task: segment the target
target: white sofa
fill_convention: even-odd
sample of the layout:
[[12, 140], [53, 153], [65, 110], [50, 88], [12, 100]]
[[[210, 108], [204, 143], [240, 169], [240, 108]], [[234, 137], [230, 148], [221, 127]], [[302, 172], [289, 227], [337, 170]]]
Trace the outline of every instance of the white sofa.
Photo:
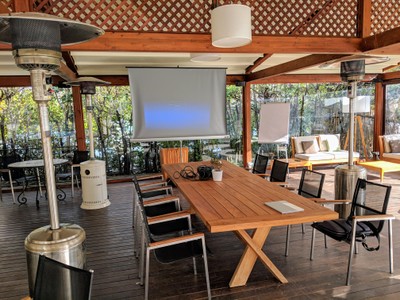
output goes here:
[[379, 136], [379, 141], [380, 159], [397, 163], [400, 163], [400, 134], [387, 134], [389, 135], [385, 135]]
[[[348, 161], [348, 151], [341, 149], [340, 142], [340, 134], [320, 134], [320, 135], [292, 137], [292, 157], [296, 159], [304, 160], [308, 161], [312, 164], [332, 164], [343, 163]], [[353, 157], [355, 161], [358, 161], [360, 156], [358, 152], [353, 152]]]

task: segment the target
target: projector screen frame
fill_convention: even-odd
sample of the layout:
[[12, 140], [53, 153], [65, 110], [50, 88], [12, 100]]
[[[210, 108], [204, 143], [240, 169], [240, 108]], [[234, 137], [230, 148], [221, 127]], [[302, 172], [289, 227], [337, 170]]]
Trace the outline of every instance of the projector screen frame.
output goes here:
[[[132, 100], [132, 111], [134, 123], [134, 131], [130, 141], [135, 142], [166, 141], [196, 140], [205, 139], [221, 139], [230, 137], [227, 133], [226, 106], [226, 68], [197, 68], [154, 67], [128, 67], [129, 78]], [[170, 106], [177, 114], [188, 111], [196, 116], [187, 121], [172, 117], [172, 120], [179, 125], [172, 124], [172, 129], [160, 128], [161, 134], [157, 136], [158, 132], [156, 127], [150, 128], [147, 135], [146, 118], [159, 114], [163, 116], [169, 112], [164, 112], [164, 106]], [[195, 127], [193, 134], [185, 132], [186, 126], [181, 126], [180, 121], [184, 125], [188, 123], [191, 124], [191, 119], [195, 122], [207, 122], [208, 126], [199, 126]], [[169, 89], [173, 89], [171, 95], [156, 95], [163, 92]], [[163, 79], [161, 86], [159, 82], [155, 83], [155, 76]], [[171, 76], [166, 76], [168, 70], [172, 70]], [[174, 125], [178, 134], [173, 135], [174, 129]], [[202, 113], [209, 114], [202, 119]], [[166, 83], [167, 80], [172, 80], [171, 84]], [[146, 94], [143, 96], [144, 92], [150, 93], [150, 97]], [[185, 102], [188, 98], [193, 102]], [[174, 90], [174, 86], [181, 87]], [[192, 73], [186, 71], [199, 71]], [[191, 94], [185, 96], [185, 92]], [[152, 109], [156, 109], [153, 115]], [[194, 77], [196, 81], [189, 77]], [[156, 123], [160, 120], [156, 118]], [[201, 117], [196, 118], [197, 114]], [[148, 72], [139, 72], [143, 70]], [[201, 107], [196, 109], [196, 106]], [[206, 131], [209, 130], [210, 134]]]

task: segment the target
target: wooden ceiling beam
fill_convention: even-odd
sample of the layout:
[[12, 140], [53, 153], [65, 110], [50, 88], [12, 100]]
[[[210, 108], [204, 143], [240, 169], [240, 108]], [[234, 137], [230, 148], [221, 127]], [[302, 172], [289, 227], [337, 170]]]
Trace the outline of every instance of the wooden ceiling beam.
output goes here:
[[362, 39], [362, 50], [365, 54], [388, 55], [392, 54], [393, 55], [398, 55], [400, 52], [400, 27], [396, 27], [396, 28], [377, 34]]
[[358, 19], [357, 28], [357, 33], [359, 37], [366, 37], [370, 36], [371, 32], [371, 21], [372, 5], [371, 0], [359, 0], [358, 3], [358, 16], [357, 21]]
[[[340, 74], [284, 74], [268, 78], [261, 79], [251, 82], [253, 84], [275, 84], [279, 83], [283, 84], [288, 83], [334, 83], [341, 82]], [[30, 75], [25, 76], [0, 76], [0, 87], [18, 87], [31, 86]], [[124, 86], [129, 85], [129, 77], [126, 75], [88, 75], [106, 81], [111, 82], [111, 85], [116, 86]], [[245, 79], [245, 75], [242, 75], [228, 75], [226, 79], [226, 85], [236, 85], [244, 83]], [[66, 80], [58, 76], [53, 76], [53, 85], [57, 86]], [[366, 74], [364, 80], [365, 81], [370, 81], [375, 78], [378, 74]], [[382, 75], [387, 79], [395, 78], [397, 76], [387, 76], [393, 73], [390, 73]], [[400, 76], [400, 72], [393, 72], [397, 74], [398, 79]]]
[[65, 62], [65, 63], [73, 73], [78, 74], [78, 69], [75, 63], [75, 61], [71, 54], [71, 52], [67, 51], [63, 51], [62, 54], [63, 59]]
[[27, 12], [31, 11], [32, 5], [30, 0], [15, 0], [13, 1], [14, 5], [14, 11], [17, 12]]
[[0, 76], [0, 87], [27, 87], [31, 86], [31, 80], [29, 75], [25, 76]]
[[300, 70], [324, 63], [325, 62], [341, 58], [347, 56], [343, 54], [313, 54], [308, 56], [307, 56], [285, 63], [275, 66], [250, 74], [246, 74], [246, 81], [250, 81], [250, 82], [271, 77], [291, 72]]
[[394, 72], [384, 73], [380, 75], [380, 79], [382, 79], [384, 81], [388, 81], [395, 80], [400, 78], [400, 71], [396, 71]]
[[[316, 37], [294, 36], [253, 36], [253, 40], [251, 44], [243, 47], [228, 49], [218, 48], [211, 46], [211, 35], [207, 34], [180, 34], [158, 33], [116, 32], [106, 32], [103, 36], [84, 43], [74, 45], [64, 46], [62, 51], [112, 51], [157, 52], [185, 52], [232, 53], [339, 53], [348, 54], [361, 53], [361, 43], [362, 39], [358, 38], [334, 37]], [[0, 50], [11, 50], [11, 45], [4, 44], [0, 44]]]
[[274, 54], [265, 53], [262, 57], [260, 57], [254, 61], [253, 65], [252, 65], [246, 68], [245, 73], [248, 74], [252, 73], [254, 70], [255, 69], [263, 63]]
[[0, 13], [3, 14], [9, 13], [9, 10], [7, 6], [2, 2], [0, 2]]
[[62, 78], [66, 81], [71, 81], [76, 79], [77, 78], [77, 74], [70, 69], [64, 62], [61, 62], [60, 64], [60, 68], [59, 68], [53, 72]]
[[[250, 82], [253, 84], [276, 84], [299, 83], [341, 83], [342, 81], [340, 74], [284, 74], [272, 77], [258, 80]], [[367, 82], [372, 80], [376, 78], [379, 74], [365, 74], [363, 81]]]

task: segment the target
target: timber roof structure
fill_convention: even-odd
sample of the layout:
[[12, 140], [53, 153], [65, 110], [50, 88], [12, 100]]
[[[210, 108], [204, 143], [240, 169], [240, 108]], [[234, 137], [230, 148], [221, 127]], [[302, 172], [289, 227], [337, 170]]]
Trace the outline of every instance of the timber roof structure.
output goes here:
[[[93, 76], [109, 81], [113, 84], [128, 84], [126, 67], [227, 67], [228, 83], [243, 81], [252, 83], [297, 82], [331, 82], [340, 81], [339, 69], [323, 69], [319, 67], [322, 63], [343, 57], [364, 54], [391, 57], [388, 62], [366, 66], [367, 80], [374, 78], [379, 74], [385, 80], [400, 77], [399, 73], [390, 71], [396, 70], [400, 61], [400, 4], [394, 0], [253, 0], [246, 1], [178, 0], [148, 1], [113, 0], [0, 0], [0, 9], [1, 13], [28, 11], [41, 12], [80, 21], [101, 27], [107, 32], [99, 38], [88, 42], [63, 48], [63, 67], [58, 71], [59, 81], [72, 80], [80, 76]], [[214, 48], [211, 44], [210, 12], [214, 6], [228, 3], [242, 3], [251, 7], [253, 40], [250, 45], [229, 49]], [[0, 44], [0, 86], [17, 86], [30, 85], [29, 74], [15, 66], [9, 45]], [[191, 62], [191, 56], [200, 53], [217, 53], [220, 57], [219, 61], [205, 63]]]

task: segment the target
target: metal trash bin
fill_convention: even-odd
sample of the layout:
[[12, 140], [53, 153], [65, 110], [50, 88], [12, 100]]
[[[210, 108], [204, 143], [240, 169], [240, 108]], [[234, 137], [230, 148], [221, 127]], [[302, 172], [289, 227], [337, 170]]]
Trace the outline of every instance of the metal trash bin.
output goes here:
[[105, 166], [105, 162], [100, 160], [88, 160], [80, 164], [81, 173], [82, 195], [82, 200], [81, 209], [98, 209], [106, 207], [110, 205], [110, 202], [108, 198], [106, 176]]
[[[359, 166], [353, 165], [352, 166], [346, 165], [340, 165], [335, 168], [335, 200], [343, 200], [347, 199], [352, 200], [358, 178], [365, 179], [367, 178], [367, 173], [365, 168]], [[349, 216], [351, 208], [351, 204], [339, 204], [334, 206], [334, 210], [339, 213], [339, 218], [346, 218]]]
[[[25, 242], [28, 272], [29, 293], [32, 298], [34, 289], [39, 258], [40, 253], [45, 256], [75, 267], [82, 268], [86, 268], [86, 256], [85, 243], [86, 235], [84, 230], [79, 225], [71, 224], [61, 224], [59, 229], [53, 230], [51, 229], [50, 225], [39, 228], [34, 230], [26, 237]], [[68, 290], [69, 286], [65, 288]]]

